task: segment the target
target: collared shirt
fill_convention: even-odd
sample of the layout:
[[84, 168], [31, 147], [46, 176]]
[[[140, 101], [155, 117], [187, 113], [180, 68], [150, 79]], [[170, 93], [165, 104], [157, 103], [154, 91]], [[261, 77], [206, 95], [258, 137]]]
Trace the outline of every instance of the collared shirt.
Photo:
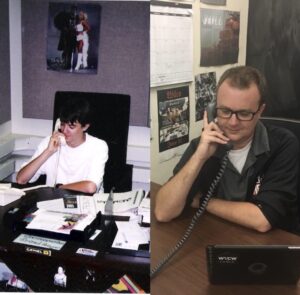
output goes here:
[[[229, 171], [229, 176], [223, 176], [225, 185], [224, 191], [224, 195], [234, 196], [239, 200], [244, 200], [257, 205], [273, 227], [277, 227], [291, 231], [295, 231], [298, 225], [298, 202], [297, 198], [298, 178], [299, 148], [299, 143], [295, 135], [288, 130], [270, 125], [265, 125], [258, 123], [256, 128], [252, 146], [249, 152], [243, 169], [241, 175], [234, 175], [234, 167], [229, 165], [225, 174]], [[190, 205], [196, 193], [201, 192], [204, 196], [210, 191], [212, 182], [214, 183], [221, 166], [221, 160], [227, 151], [220, 145], [214, 155], [206, 161], [191, 187], [186, 200], [186, 206]], [[192, 140], [173, 171], [174, 175], [184, 166], [197, 149], [201, 137]], [[232, 177], [234, 177], [241, 182], [235, 183]], [[241, 179], [238, 178], [242, 175]]]
[[[229, 160], [225, 172], [220, 182], [218, 191], [215, 197], [227, 200], [241, 201], [245, 201], [247, 196], [248, 180], [253, 173], [252, 167], [256, 161], [258, 156], [262, 154], [270, 151], [269, 142], [267, 131], [265, 126], [260, 122], [256, 125], [255, 131], [250, 149], [247, 156], [246, 161], [242, 170], [240, 174]], [[218, 151], [215, 156], [220, 157], [220, 153]]]

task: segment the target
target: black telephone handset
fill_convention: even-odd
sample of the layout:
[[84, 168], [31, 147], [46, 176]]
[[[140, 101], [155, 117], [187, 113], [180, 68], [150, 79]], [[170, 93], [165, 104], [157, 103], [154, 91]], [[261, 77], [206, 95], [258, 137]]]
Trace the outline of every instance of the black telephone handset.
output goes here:
[[[232, 144], [230, 142], [226, 144], [227, 148], [227, 151], [220, 163], [220, 168], [217, 174], [211, 184], [206, 194], [201, 197], [200, 201], [200, 205], [198, 209], [192, 219], [191, 222], [181, 238], [173, 248], [167, 254], [155, 267], [151, 269], [150, 274], [151, 279], [157, 275], [157, 274], [168, 261], [180, 250], [188, 239], [192, 232], [196, 223], [203, 213], [210, 199], [213, 195], [217, 186], [223, 175], [225, 171], [227, 165], [228, 159], [228, 151], [232, 148]], [[211, 103], [206, 107], [208, 118], [208, 122], [213, 121], [216, 116], [216, 103]]]
[[[208, 104], [206, 108], [207, 114], [207, 118], [209, 124], [212, 120], [213, 122], [216, 117], [216, 102], [214, 101]], [[233, 147], [233, 146], [232, 142], [229, 141], [228, 143], [224, 144], [225, 149], [227, 150], [231, 150]]]

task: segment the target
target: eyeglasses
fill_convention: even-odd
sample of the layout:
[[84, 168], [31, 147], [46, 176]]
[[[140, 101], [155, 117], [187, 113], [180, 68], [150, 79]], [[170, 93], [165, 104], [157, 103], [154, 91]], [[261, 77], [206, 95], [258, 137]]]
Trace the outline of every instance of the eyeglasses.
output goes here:
[[252, 112], [244, 110], [237, 111], [233, 111], [227, 108], [225, 108], [221, 107], [216, 109], [217, 111], [217, 117], [228, 119], [232, 117], [233, 114], [235, 114], [238, 120], [243, 121], [251, 121], [255, 115], [260, 109], [260, 106], [259, 106], [256, 112]]

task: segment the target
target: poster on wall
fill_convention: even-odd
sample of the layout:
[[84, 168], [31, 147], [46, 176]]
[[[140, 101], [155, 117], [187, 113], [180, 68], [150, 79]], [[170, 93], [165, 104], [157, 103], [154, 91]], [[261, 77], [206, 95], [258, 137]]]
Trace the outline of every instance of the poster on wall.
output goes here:
[[99, 4], [89, 4], [77, 2], [73, 3], [67, 2], [49, 2], [48, 24], [47, 47], [47, 69], [54, 71], [85, 74], [97, 74], [100, 23], [101, 7]]
[[216, 66], [228, 64], [233, 64], [238, 62], [239, 46], [240, 18], [240, 13], [235, 11], [230, 11], [201, 8], [201, 20], [200, 24], [201, 36], [200, 46], [201, 50], [200, 66]]
[[200, 2], [207, 4], [214, 5], [226, 5], [226, 0], [200, 0]]
[[196, 121], [202, 120], [203, 119], [204, 111], [206, 107], [208, 104], [216, 99], [216, 73], [214, 72], [208, 72], [210, 73], [205, 73], [195, 76], [195, 97], [196, 101], [195, 106], [195, 113]]
[[174, 148], [186, 143], [189, 141], [189, 89], [188, 85], [183, 87], [180, 87], [162, 90], [157, 91], [158, 102], [159, 130], [159, 152]]

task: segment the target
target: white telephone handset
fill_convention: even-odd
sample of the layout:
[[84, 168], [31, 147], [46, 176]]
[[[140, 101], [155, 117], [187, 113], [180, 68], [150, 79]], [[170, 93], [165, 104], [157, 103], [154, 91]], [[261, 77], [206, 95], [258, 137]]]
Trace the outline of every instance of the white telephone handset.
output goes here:
[[[61, 126], [61, 122], [59, 117], [56, 121], [54, 131], [60, 131]], [[61, 135], [60, 137], [59, 135], [60, 145], [66, 145], [66, 142], [65, 137]]]

